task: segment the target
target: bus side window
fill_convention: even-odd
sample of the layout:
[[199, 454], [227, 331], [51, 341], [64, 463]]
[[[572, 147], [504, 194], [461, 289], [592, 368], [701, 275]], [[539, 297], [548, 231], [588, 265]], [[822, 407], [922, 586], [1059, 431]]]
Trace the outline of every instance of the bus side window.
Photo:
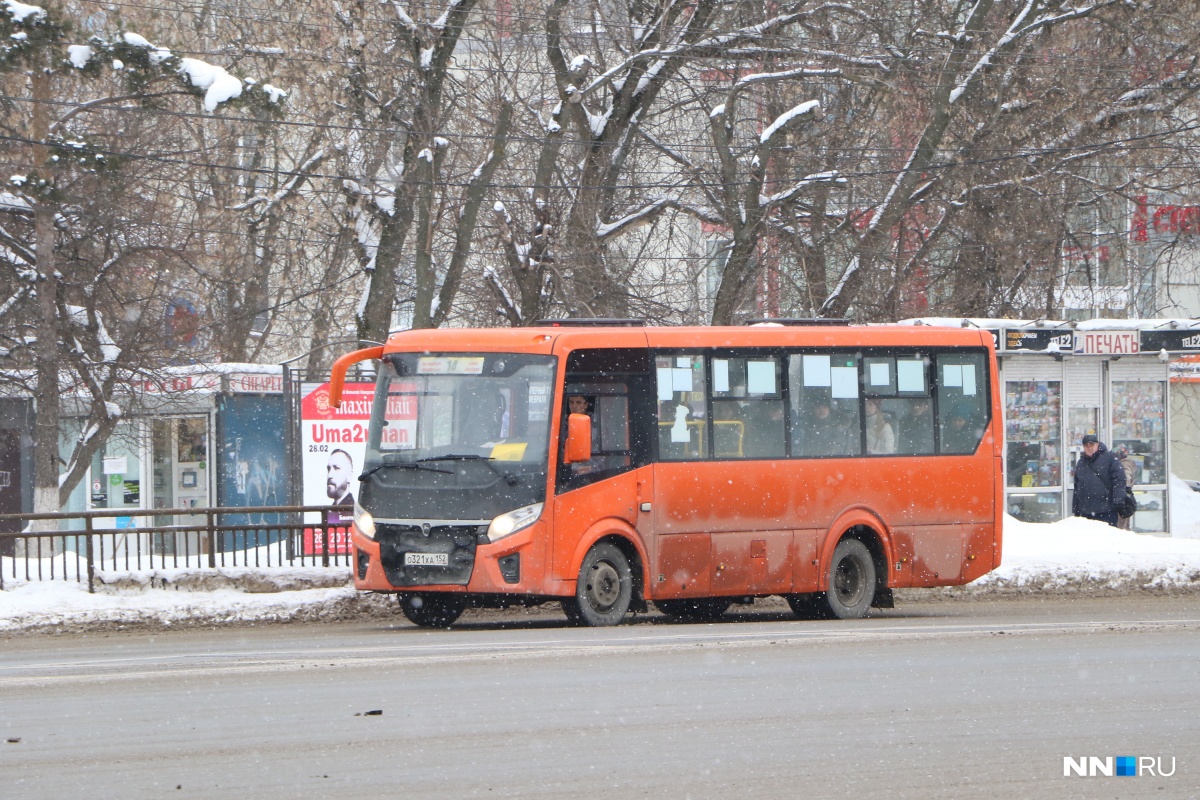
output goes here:
[[987, 404], [989, 393], [985, 353], [942, 353], [936, 358], [938, 382], [937, 397], [939, 451], [944, 454], [972, 454], [976, 451], [988, 422]]
[[712, 398], [714, 453], [719, 458], [779, 458], [785, 456], [785, 413], [782, 390], [782, 373], [779, 358], [772, 356], [721, 355], [712, 358]]
[[655, 356], [655, 369], [657, 381], [659, 458], [664, 461], [677, 460], [690, 460], [707, 457], [707, 435], [704, 418], [707, 393], [704, 356], [697, 354], [660, 355]]
[[789, 355], [789, 383], [792, 429], [792, 454], [806, 457], [824, 457], [860, 455], [862, 443], [858, 397], [858, 373], [853, 353], [814, 353]]

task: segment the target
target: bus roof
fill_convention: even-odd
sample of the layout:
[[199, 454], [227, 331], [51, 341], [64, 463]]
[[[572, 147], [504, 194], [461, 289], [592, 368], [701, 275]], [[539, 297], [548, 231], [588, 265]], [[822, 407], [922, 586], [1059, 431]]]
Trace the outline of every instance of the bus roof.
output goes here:
[[950, 347], [993, 346], [992, 334], [980, 329], [901, 325], [837, 326], [754, 326], [736, 327], [690, 326], [604, 327], [452, 328], [413, 330], [396, 333], [389, 337], [386, 352], [410, 352], [418, 350], [437, 352], [511, 352], [550, 353], [586, 348], [638, 348], [687, 349], [737, 347]]

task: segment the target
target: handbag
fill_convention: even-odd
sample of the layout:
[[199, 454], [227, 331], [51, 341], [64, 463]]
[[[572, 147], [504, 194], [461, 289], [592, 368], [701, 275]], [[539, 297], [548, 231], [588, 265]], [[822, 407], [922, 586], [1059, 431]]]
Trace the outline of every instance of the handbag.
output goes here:
[[1125, 518], [1132, 517], [1138, 509], [1138, 507], [1132, 487], [1126, 485], [1125, 490], [1124, 502], [1120, 507], [1116, 509], [1119, 516]]

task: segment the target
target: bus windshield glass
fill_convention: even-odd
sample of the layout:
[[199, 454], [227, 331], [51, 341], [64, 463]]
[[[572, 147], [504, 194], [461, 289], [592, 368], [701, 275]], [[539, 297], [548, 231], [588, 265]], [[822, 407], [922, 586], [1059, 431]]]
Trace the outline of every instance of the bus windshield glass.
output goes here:
[[463, 354], [399, 353], [386, 356], [377, 387], [362, 477], [361, 502], [376, 514], [409, 518], [431, 516], [478, 520], [544, 499], [549, 449], [550, 414], [556, 359], [550, 356], [502, 353]]

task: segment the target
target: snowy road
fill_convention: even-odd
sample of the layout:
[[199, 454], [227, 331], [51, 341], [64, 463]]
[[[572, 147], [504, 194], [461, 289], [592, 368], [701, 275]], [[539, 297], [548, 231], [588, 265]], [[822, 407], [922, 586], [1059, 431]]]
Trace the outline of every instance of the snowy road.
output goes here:
[[[444, 633], [374, 623], [9, 638], [0, 644], [0, 796], [28, 798], [79, 796], [134, 798], [163, 796], [284, 798], [349, 796], [466, 797], [570, 797], [598, 792], [621, 797], [1196, 797], [1200, 769], [1200, 694], [1194, 690], [1200, 651], [1200, 597], [940, 602], [912, 605], [854, 623], [799, 622], [762, 612], [735, 624], [680, 626], [646, 621], [613, 629], [571, 629], [536, 620], [504, 628], [483, 623]], [[1175, 756], [1176, 775], [1129, 780], [1063, 777], [1063, 756]]]

